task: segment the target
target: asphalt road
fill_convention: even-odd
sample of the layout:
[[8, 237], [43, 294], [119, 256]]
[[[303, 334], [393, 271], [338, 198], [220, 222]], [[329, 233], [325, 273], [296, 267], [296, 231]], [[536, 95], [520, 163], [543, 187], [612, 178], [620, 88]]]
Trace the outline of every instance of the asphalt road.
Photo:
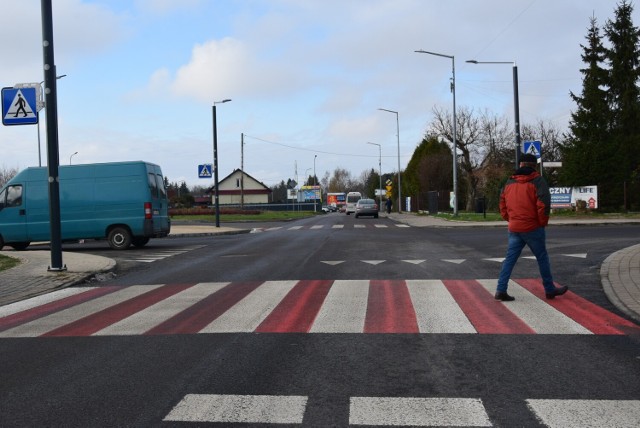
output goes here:
[[[384, 426], [432, 424], [439, 426], [611, 426], [637, 422], [640, 409], [640, 338], [636, 329], [619, 327], [623, 333], [559, 334], [561, 326], [579, 330], [583, 327], [564, 320], [553, 330], [557, 312], [572, 310], [566, 303], [585, 301], [620, 324], [624, 321], [599, 288], [599, 265], [609, 253], [638, 242], [634, 226], [549, 227], [548, 242], [556, 282], [571, 287], [570, 301], [558, 299], [551, 305], [516, 287], [521, 306], [509, 306], [484, 297], [481, 281], [496, 278], [506, 246], [505, 229], [428, 229], [401, 227], [386, 219], [371, 219], [332, 214], [291, 223], [256, 225], [260, 231], [251, 234], [200, 238], [153, 240], [146, 249], [114, 253], [100, 243], [66, 246], [65, 250], [114, 256], [120, 267], [115, 277], [65, 291], [69, 293], [106, 293], [83, 302], [94, 309], [81, 312], [82, 305], [53, 301], [30, 309], [34, 322], [0, 334], [1, 426], [190, 426], [190, 418], [209, 426]], [[418, 333], [412, 330], [413, 312], [399, 293], [406, 281], [408, 290], [449, 290], [478, 332]], [[137, 328], [113, 323], [144, 313], [137, 324], [170, 309], [143, 312], [145, 299], [169, 300], [181, 291], [194, 293], [210, 290], [168, 321], [144, 334], [122, 332]], [[274, 292], [264, 292], [269, 287], [286, 291], [248, 331], [192, 334], [195, 325], [237, 310], [235, 328], [259, 313], [253, 308], [267, 304]], [[520, 259], [512, 278], [538, 278], [535, 260]], [[374, 332], [326, 332], [332, 328], [347, 329], [366, 301], [367, 311], [361, 315], [364, 328]], [[55, 303], [72, 312], [60, 326], [53, 324], [58, 313], [37, 319]], [[346, 308], [346, 318], [335, 321], [321, 316], [328, 305]], [[453, 309], [442, 309], [443, 328], [456, 329]], [[324, 332], [295, 332], [306, 322], [314, 328], [324, 322]], [[252, 305], [238, 308], [243, 299], [263, 292]], [[584, 320], [606, 324], [605, 315], [584, 316]], [[51, 337], [29, 337], [39, 327]], [[303, 319], [315, 307], [316, 319]], [[412, 295], [415, 311], [419, 323], [420, 309]], [[507, 312], [519, 313], [526, 326]], [[472, 298], [461, 295], [468, 290], [476, 290]], [[343, 299], [330, 293], [343, 289]], [[326, 293], [323, 305], [316, 295]], [[541, 318], [538, 309], [550, 315]]]

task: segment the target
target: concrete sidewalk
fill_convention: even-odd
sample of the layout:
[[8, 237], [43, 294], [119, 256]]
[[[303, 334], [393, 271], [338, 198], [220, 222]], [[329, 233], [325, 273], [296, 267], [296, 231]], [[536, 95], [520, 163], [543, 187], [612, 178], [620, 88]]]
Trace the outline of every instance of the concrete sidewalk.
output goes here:
[[[97, 274], [108, 272], [115, 268], [115, 263], [112, 259], [81, 253], [63, 252], [63, 263], [69, 268], [63, 272], [51, 272], [47, 271], [50, 261], [50, 251], [0, 251], [1, 254], [21, 259], [22, 263], [16, 267], [0, 272], [0, 306], [4, 305], [61, 288], [80, 283]], [[601, 265], [601, 279], [604, 291], [611, 302], [623, 312], [640, 323], [640, 244], [619, 251], [609, 256]], [[452, 221], [431, 216], [393, 213], [388, 215], [383, 212], [382, 216], [415, 227], [440, 227], [444, 228], [467, 227], [506, 227], [506, 221], [487, 222], [470, 222]], [[250, 223], [246, 229], [223, 227], [217, 228], [211, 225], [172, 225], [172, 232], [169, 237], [188, 236], [210, 236], [224, 234], [250, 233]], [[622, 219], [576, 219], [552, 218], [550, 225], [555, 226], [601, 225], [608, 224], [640, 224], [640, 220]]]
[[[0, 272], [0, 306], [22, 300], [58, 289], [81, 283], [95, 275], [112, 271], [116, 265], [115, 261], [109, 258], [82, 253], [72, 252], [63, 252], [62, 260], [67, 270], [59, 272], [52, 272], [47, 270], [51, 265], [51, 252], [47, 250], [28, 250], [24, 251], [4, 250], [0, 254], [18, 259], [22, 262], [18, 266]], [[251, 230], [226, 227], [217, 228], [212, 225], [173, 225], [169, 237], [208, 236], [247, 233]]]

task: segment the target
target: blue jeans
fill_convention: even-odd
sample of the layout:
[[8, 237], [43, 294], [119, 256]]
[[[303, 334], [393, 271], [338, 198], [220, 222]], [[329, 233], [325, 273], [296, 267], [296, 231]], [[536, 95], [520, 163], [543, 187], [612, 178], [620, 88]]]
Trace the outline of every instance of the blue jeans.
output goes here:
[[497, 292], [506, 292], [512, 271], [525, 245], [527, 245], [536, 257], [545, 292], [550, 293], [555, 290], [555, 286], [553, 282], [548, 254], [546, 248], [546, 236], [544, 226], [529, 232], [509, 232], [507, 256], [503, 262], [501, 271], [498, 279]]

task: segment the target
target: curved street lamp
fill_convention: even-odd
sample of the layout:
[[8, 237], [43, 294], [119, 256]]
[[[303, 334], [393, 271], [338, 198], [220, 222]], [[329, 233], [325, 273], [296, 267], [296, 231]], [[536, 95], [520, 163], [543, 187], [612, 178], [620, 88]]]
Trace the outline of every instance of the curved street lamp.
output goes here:
[[221, 101], [214, 101], [212, 108], [213, 122], [213, 146], [214, 176], [215, 198], [215, 224], [218, 229], [220, 227], [219, 210], [218, 171], [217, 141], [217, 123], [216, 104], [226, 103], [232, 101], [231, 99], [225, 99]]
[[454, 216], [458, 215], [457, 186], [457, 129], [456, 108], [455, 85], [455, 61], [454, 56], [420, 50], [416, 50], [415, 53], [423, 53], [451, 59], [452, 63], [452, 78], [451, 89], [453, 96], [453, 168], [453, 204]]
[[399, 112], [391, 110], [382, 108], [378, 108], [378, 110], [393, 113], [396, 115], [397, 127], [397, 146], [398, 168], [398, 174], [397, 172], [398, 180], [398, 213], [402, 213], [402, 207], [401, 200], [402, 202], [401, 189], [401, 180], [400, 157], [400, 150], [399, 127]]

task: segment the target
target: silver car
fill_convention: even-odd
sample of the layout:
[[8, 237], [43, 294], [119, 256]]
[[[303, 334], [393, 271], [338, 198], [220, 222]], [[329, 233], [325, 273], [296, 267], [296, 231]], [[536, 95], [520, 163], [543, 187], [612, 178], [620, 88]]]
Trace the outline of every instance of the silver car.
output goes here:
[[355, 212], [355, 217], [357, 218], [361, 216], [373, 216], [374, 218], [378, 218], [378, 206], [374, 199], [361, 199], [356, 203]]

